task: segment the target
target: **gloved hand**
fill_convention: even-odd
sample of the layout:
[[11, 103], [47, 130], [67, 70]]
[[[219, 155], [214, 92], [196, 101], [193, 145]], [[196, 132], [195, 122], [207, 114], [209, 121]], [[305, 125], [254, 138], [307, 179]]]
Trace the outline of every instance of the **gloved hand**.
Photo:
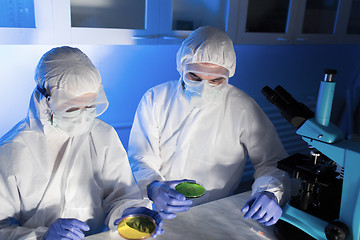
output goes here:
[[122, 217], [114, 221], [114, 225], [117, 226], [120, 222], [121, 219], [129, 215], [134, 214], [143, 214], [152, 217], [155, 221], [157, 226], [155, 232], [152, 236], [152, 238], [156, 238], [155, 237], [162, 234], [164, 230], [160, 228], [163, 224], [163, 221], [159, 213], [157, 212], [144, 207], [131, 207], [133, 208], [128, 208], [123, 211]]
[[90, 227], [85, 223], [79, 220], [75, 219], [68, 219], [58, 218], [50, 227], [46, 233], [44, 237], [45, 240], [55, 240], [62, 239], [77, 240], [82, 239], [86, 236], [85, 235], [82, 231], [86, 231], [90, 230]]
[[160, 214], [160, 216], [166, 219], [171, 219], [176, 217], [176, 214], [172, 212], [184, 212], [189, 210], [192, 203], [192, 200], [187, 200], [185, 196], [174, 189], [177, 184], [184, 182], [196, 182], [192, 180], [188, 180], [184, 179], [185, 180], [165, 181], [154, 181], [148, 185], [148, 195], [149, 199], [153, 201], [156, 209]]
[[278, 221], [282, 214], [282, 209], [278, 204], [275, 195], [270, 195], [273, 193], [263, 192], [258, 192], [251, 197], [245, 204], [241, 211], [245, 214], [244, 217], [246, 219], [251, 218], [266, 226], [269, 226], [274, 224]]

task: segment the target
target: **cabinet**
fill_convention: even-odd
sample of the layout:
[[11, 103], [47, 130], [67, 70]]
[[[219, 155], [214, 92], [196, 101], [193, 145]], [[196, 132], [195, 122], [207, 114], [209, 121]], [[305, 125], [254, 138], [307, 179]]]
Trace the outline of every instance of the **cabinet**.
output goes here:
[[13, 28], [35, 28], [34, 2], [25, 0], [20, 0], [16, 1], [3, 1], [0, 5], [0, 27]]
[[346, 11], [346, 4], [351, 0], [321, 0], [315, 1], [293, 0], [240, 0], [239, 14], [236, 38], [235, 42], [243, 44], [315, 44], [319, 43], [323, 44], [338, 43], [341, 32], [340, 26], [346, 24], [344, 21], [348, 14]]
[[[160, 43], [164, 44], [179, 43], [188, 36], [191, 31], [202, 25], [213, 25], [225, 31], [229, 16], [228, 12], [230, 0], [121, 0], [93, 0], [91, 4], [85, 0], [70, 0], [71, 23], [68, 27], [71, 31], [71, 41], [75, 43], [97, 43], [130, 44], [156, 44]], [[85, 15], [93, 21], [81, 22], [77, 20]], [[99, 3], [97, 7], [89, 6], [96, 2]], [[99, 10], [101, 5], [102, 12]], [[93, 17], [97, 17], [96, 21]]]
[[[34, 7], [32, 19], [26, 21], [30, 26], [0, 26], [0, 44], [145, 44], [177, 44], [182, 42], [192, 30], [200, 26], [210, 25], [226, 31], [236, 44], [311, 44], [360, 43], [360, 0], [319, 0], [315, 1], [297, 0], [90, 0], [14, 0], [9, 2], [20, 4], [27, 4]], [[8, 13], [10, 10], [3, 7], [0, 11]], [[4, 18], [5, 14], [0, 14]]]
[[360, 42], [360, 0], [347, 0], [344, 4], [340, 22], [339, 26], [340, 38], [340, 42], [342, 43], [359, 44]]
[[3, 29], [0, 33], [0, 41], [2, 41], [9, 37], [13, 38], [16, 44], [18, 39], [27, 37], [33, 35], [36, 30], [35, 27], [35, 21], [34, 2], [26, 0], [18, 0], [16, 1], [5, 1], [1, 2], [0, 7], [0, 29]]
[[34, 2], [36, 28], [30, 30], [23, 28], [0, 28], [0, 44], [7, 44], [166, 44], [181, 43], [189, 34], [193, 30], [200, 26], [211, 25], [226, 30], [229, 21], [233, 13], [229, 14], [230, 0], [90, 0], [13, 0]]
[[159, 32], [161, 36], [160, 43], [179, 43], [190, 34], [191, 31], [201, 26], [210, 25], [229, 32], [227, 27], [235, 13], [229, 12], [233, 3], [233, 1], [227, 0], [160, 0], [160, 17]]

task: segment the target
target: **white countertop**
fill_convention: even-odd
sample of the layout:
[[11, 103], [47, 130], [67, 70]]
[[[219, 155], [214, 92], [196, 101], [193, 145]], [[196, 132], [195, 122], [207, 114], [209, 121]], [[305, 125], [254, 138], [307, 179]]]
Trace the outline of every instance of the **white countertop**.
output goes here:
[[[168, 220], [164, 219], [163, 229], [165, 230], [163, 234], [154, 238], [158, 240], [238, 240], [275, 240], [277, 239], [274, 234], [271, 227], [264, 226], [252, 220], [246, 220], [243, 218], [243, 214], [240, 210], [249, 197], [251, 192], [246, 192], [218, 200], [193, 207], [188, 211], [183, 213], [178, 213], [176, 218]], [[123, 239], [115, 232], [114, 233], [106, 232], [86, 237], [85, 240], [97, 240], [104, 239], [119, 240]], [[263, 232], [264, 237], [254, 232], [254, 230]]]

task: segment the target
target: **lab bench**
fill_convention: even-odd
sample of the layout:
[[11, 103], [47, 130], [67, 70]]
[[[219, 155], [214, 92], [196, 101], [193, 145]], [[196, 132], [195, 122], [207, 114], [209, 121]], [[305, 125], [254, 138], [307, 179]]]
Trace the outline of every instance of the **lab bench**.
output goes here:
[[[192, 207], [188, 212], [178, 213], [176, 219], [164, 219], [163, 229], [165, 230], [163, 234], [154, 238], [158, 240], [185, 240], [221, 240], [225, 239], [238, 240], [275, 240], [277, 239], [273, 231], [272, 227], [266, 227], [253, 220], [248, 220], [244, 219], [241, 210], [244, 204], [251, 195], [251, 191], [246, 192], [204, 204]], [[123, 239], [115, 232], [105, 232], [86, 237], [87, 240], [98, 240], [103, 239], [119, 240]]]

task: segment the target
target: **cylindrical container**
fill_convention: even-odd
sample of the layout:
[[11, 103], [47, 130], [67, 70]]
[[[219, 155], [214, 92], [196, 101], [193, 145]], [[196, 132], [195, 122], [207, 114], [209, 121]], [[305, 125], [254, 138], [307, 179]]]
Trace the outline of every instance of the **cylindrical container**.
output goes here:
[[334, 94], [335, 88], [335, 82], [333, 82], [332, 77], [332, 76], [337, 72], [333, 70], [329, 70], [325, 72], [325, 76], [324, 81], [321, 81], [317, 102], [316, 111], [315, 117], [318, 123], [324, 126], [328, 126], [330, 122], [331, 112]]

